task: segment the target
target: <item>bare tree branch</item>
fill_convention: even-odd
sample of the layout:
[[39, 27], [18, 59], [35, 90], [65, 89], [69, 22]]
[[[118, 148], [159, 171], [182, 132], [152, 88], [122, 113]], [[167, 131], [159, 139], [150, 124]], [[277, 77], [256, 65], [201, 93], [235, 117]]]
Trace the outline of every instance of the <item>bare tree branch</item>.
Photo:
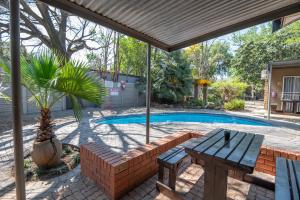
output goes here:
[[[36, 0], [20, 0], [21, 6], [21, 11], [20, 15], [21, 21], [21, 33], [25, 33], [20, 40], [27, 41], [31, 39], [39, 39], [31, 41], [35, 44], [29, 45], [32, 46], [44, 45], [51, 49], [55, 49], [60, 53], [70, 58], [72, 54], [83, 49], [96, 50], [106, 47], [100, 46], [96, 46], [97, 39], [95, 37], [96, 29], [100, 27], [96, 25], [91, 25], [91, 23], [83, 19], [74, 16], [66, 12], [56, 8], [53, 8], [41, 2], [37, 2]], [[1, 19], [0, 28], [0, 32], [9, 34], [9, 0], [0, 0], [0, 15]]]

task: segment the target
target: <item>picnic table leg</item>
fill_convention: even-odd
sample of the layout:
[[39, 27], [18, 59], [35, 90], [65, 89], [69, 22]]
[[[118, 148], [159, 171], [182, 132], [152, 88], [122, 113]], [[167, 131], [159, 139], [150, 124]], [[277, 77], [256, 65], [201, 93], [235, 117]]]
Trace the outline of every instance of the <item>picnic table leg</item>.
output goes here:
[[164, 180], [164, 166], [161, 164], [159, 164], [159, 168], [158, 179], [162, 184]]
[[175, 190], [176, 180], [177, 171], [177, 167], [174, 168], [169, 170], [169, 187], [173, 190]]
[[205, 163], [204, 182], [204, 200], [226, 200], [227, 198], [227, 182], [228, 170], [222, 167], [215, 164], [213, 160], [210, 161]]

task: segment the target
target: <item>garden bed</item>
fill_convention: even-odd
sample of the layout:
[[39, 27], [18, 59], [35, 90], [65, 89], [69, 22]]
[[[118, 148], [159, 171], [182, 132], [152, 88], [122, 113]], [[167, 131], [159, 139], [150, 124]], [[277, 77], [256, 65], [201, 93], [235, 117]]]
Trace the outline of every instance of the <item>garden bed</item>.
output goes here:
[[76, 167], [80, 164], [80, 150], [77, 146], [69, 144], [63, 144], [63, 153], [60, 164], [53, 168], [47, 169], [42, 169], [38, 168], [34, 162], [33, 162], [31, 157], [32, 156], [28, 155], [24, 158], [24, 167], [27, 181], [35, 181], [46, 180], [59, 176], [68, 172]]

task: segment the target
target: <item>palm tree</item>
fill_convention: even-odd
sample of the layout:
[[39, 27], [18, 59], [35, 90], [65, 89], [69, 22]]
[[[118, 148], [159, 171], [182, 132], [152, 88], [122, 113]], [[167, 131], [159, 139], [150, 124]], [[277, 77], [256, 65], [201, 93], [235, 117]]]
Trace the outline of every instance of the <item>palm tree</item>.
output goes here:
[[[100, 105], [101, 104], [106, 93], [105, 88], [97, 77], [89, 72], [89, 70], [84, 63], [71, 60], [67, 60], [50, 52], [44, 52], [38, 55], [33, 55], [28, 58], [22, 57], [21, 60], [21, 83], [33, 96], [29, 99], [35, 102], [40, 111], [39, 124], [37, 130], [37, 134], [33, 145], [32, 158], [35, 163], [40, 167], [51, 167], [59, 163], [62, 151], [61, 142], [56, 139], [53, 129], [54, 125], [51, 118], [51, 108], [60, 100], [67, 95], [71, 101], [75, 117], [79, 121], [81, 118], [81, 107], [78, 98]], [[0, 66], [9, 76], [11, 73], [10, 68], [2, 62], [0, 62]]]

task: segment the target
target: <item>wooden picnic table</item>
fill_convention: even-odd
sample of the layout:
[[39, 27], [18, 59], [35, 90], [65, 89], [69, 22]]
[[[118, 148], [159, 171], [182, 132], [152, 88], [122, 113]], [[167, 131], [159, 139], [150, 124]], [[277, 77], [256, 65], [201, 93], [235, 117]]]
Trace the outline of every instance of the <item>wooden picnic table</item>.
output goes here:
[[279, 156], [276, 160], [276, 176], [275, 183], [276, 181], [275, 190], [275, 200], [299, 200], [300, 198], [300, 161], [296, 160], [292, 160], [280, 157]]
[[[221, 129], [217, 129], [210, 132], [203, 137], [192, 140], [185, 144], [185, 150], [193, 159], [204, 161], [204, 166], [205, 170], [204, 175], [204, 200], [226, 200], [228, 170], [235, 170], [242, 174], [253, 173], [264, 137], [263, 135]], [[230, 132], [230, 134], [227, 141], [225, 141], [224, 132]]]

